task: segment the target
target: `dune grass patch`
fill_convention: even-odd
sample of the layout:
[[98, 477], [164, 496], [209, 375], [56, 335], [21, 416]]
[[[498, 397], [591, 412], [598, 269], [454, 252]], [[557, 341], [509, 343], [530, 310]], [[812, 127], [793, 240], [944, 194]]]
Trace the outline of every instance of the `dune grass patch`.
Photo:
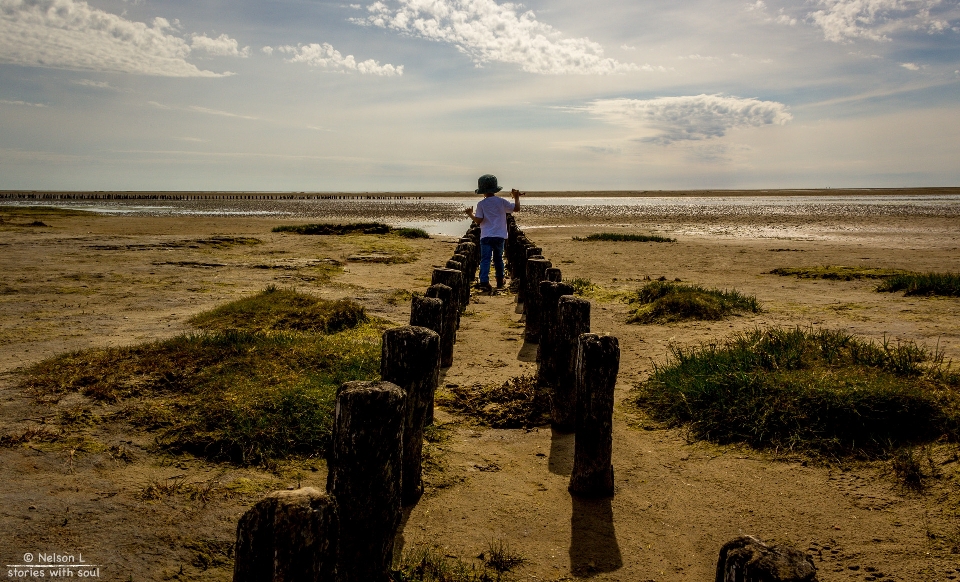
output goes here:
[[794, 276], [802, 278], [849, 281], [867, 279], [883, 279], [898, 275], [909, 274], [909, 271], [902, 270], [861, 266], [854, 267], [850, 266], [833, 266], [828, 265], [812, 267], [782, 267], [774, 269], [769, 273], [782, 276]]
[[905, 296], [937, 296], [960, 297], [960, 273], [905, 273], [894, 275], [885, 279], [879, 284], [876, 290], [880, 292], [892, 292], [903, 291]]
[[495, 428], [529, 428], [550, 423], [550, 403], [548, 390], [537, 386], [536, 377], [523, 375], [512, 378], [501, 384], [474, 384], [470, 386], [448, 387], [436, 397], [436, 403], [456, 412], [473, 418], [481, 424]]
[[604, 232], [591, 234], [584, 237], [573, 237], [572, 240], [589, 242], [594, 241], [623, 242], [654, 242], [663, 243], [676, 242], [676, 239], [655, 235]]
[[391, 573], [391, 582], [506, 582], [513, 579], [512, 571], [521, 566], [527, 561], [522, 555], [514, 551], [501, 539], [489, 543], [487, 549], [479, 554], [476, 561], [469, 561], [450, 555], [444, 549], [427, 546], [419, 546], [403, 551], [397, 566]]
[[392, 229], [392, 233], [403, 238], [420, 239], [429, 239], [430, 235], [424, 230], [419, 228], [405, 227], [397, 227]]
[[304, 322], [296, 321], [296, 313], [277, 306], [296, 307], [303, 298], [292, 292], [269, 289], [258, 295], [197, 317], [208, 329], [163, 340], [125, 347], [84, 350], [56, 356], [26, 369], [20, 384], [41, 402], [55, 403], [75, 391], [110, 408], [101, 420], [124, 422], [155, 434], [157, 445], [170, 452], [188, 452], [208, 459], [245, 465], [264, 464], [293, 456], [320, 456], [326, 453], [332, 426], [332, 413], [336, 388], [346, 381], [378, 378], [382, 325], [368, 321], [361, 307], [352, 305], [334, 326], [327, 311], [310, 304], [303, 306]]
[[189, 320], [192, 325], [205, 330], [239, 330], [248, 332], [285, 330], [321, 333], [333, 333], [365, 323], [369, 320], [362, 305], [350, 300], [326, 300], [291, 289], [283, 289], [270, 285], [263, 291], [253, 296], [240, 299], [220, 306], [210, 311], [199, 314]]
[[688, 320], [718, 320], [736, 314], [748, 312], [757, 313], [762, 310], [755, 296], [744, 295], [735, 290], [726, 291], [667, 281], [652, 281], [627, 298], [628, 302], [636, 306], [628, 319], [629, 323], [664, 323]]
[[592, 299], [599, 302], [613, 302], [626, 300], [630, 295], [630, 293], [619, 289], [614, 289], [602, 286], [593, 282], [587, 278], [578, 277], [564, 282], [571, 285], [574, 289], [574, 295]]
[[735, 335], [723, 342], [689, 349], [674, 347], [669, 362], [656, 366], [649, 378], [639, 385], [636, 402], [654, 418], [673, 426], [685, 426], [693, 437], [720, 443], [745, 443], [757, 448], [837, 457], [882, 458], [903, 447], [945, 438], [955, 441], [960, 434], [960, 376], [944, 366], [942, 354], [913, 343], [877, 343], [863, 340], [843, 331], [771, 328]]
[[305, 235], [342, 235], [357, 234], [380, 235], [393, 234], [405, 238], [430, 238], [429, 234], [422, 229], [406, 227], [394, 228], [384, 223], [374, 222], [360, 222], [343, 224], [317, 223], [298, 225], [281, 225], [273, 228], [271, 232], [291, 233]]

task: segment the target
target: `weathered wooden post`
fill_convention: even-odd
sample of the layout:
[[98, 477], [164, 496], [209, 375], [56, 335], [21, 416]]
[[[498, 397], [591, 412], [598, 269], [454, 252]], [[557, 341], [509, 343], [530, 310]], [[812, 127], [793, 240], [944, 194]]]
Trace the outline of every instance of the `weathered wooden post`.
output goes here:
[[[464, 264], [465, 268], [464, 273], [466, 285], [469, 289], [476, 277], [479, 264], [479, 252], [478, 247], [471, 242], [461, 243], [457, 246], [453, 260], [461, 260]], [[456, 259], [457, 255], [462, 255], [466, 259]]]
[[452, 269], [459, 270], [462, 274], [464, 284], [461, 291], [461, 303], [465, 306], [469, 304], [470, 300], [470, 289], [471, 281], [469, 273], [469, 260], [466, 256], [459, 254], [454, 254], [452, 258], [447, 262], [446, 267]]
[[434, 284], [427, 288], [426, 297], [440, 299], [443, 307], [443, 328], [440, 334], [441, 348], [440, 367], [450, 367], [453, 362], [454, 344], [456, 340], [456, 333], [459, 305], [453, 290], [449, 286], [441, 284]]
[[331, 497], [314, 488], [309, 487], [290, 491], [278, 491], [269, 494], [243, 515], [238, 522], [233, 582], [290, 582], [335, 580], [339, 533], [339, 523], [336, 504]]
[[424, 327], [432, 330], [442, 336], [443, 328], [443, 300], [436, 298], [414, 295], [411, 300], [411, 315], [409, 323], [412, 326]]
[[562, 282], [562, 274], [560, 269], [552, 267], [546, 270], [544, 276], [546, 281], [558, 282]]
[[544, 280], [546, 270], [552, 266], [550, 260], [529, 258], [527, 262], [527, 268], [525, 280], [526, 285], [525, 306], [526, 315], [525, 326], [525, 337], [527, 341], [535, 342], [539, 340], [540, 328], [540, 301], [539, 292], [540, 282]]
[[[556, 339], [559, 321], [559, 301], [561, 296], [572, 295], [574, 291], [572, 285], [551, 281], [542, 281], [540, 285], [541, 310], [541, 318], [540, 335], [538, 347], [538, 386], [556, 386], [558, 373], [557, 346]], [[548, 269], [548, 271], [558, 271], [557, 269]]]
[[[525, 237], [522, 246], [517, 249], [517, 263], [514, 275], [519, 281], [517, 296], [518, 303], [524, 303], [526, 299], [526, 276], [527, 260], [528, 254], [538, 254], [542, 250], [535, 246], [533, 242]], [[533, 253], [527, 253], [531, 249], [535, 249], [539, 252]]]
[[584, 497], [606, 497], [614, 495], [614, 473], [612, 465], [612, 420], [614, 401], [614, 390], [619, 368], [620, 351], [617, 338], [613, 336], [600, 336], [596, 334], [582, 334], [578, 341], [576, 382], [577, 386], [577, 409], [574, 463], [568, 490], [572, 493]]
[[768, 546], [753, 536], [740, 536], [728, 542], [721, 548], [716, 571], [715, 582], [817, 582], [816, 569], [810, 555], [790, 547], [777, 545]]
[[387, 580], [392, 561], [395, 535], [401, 519], [401, 473], [403, 428], [406, 417], [406, 395], [402, 389], [390, 382], [348, 382], [341, 387], [336, 399], [332, 451], [329, 463], [327, 491], [336, 501], [341, 518], [337, 574], [340, 582], [378, 582]]
[[557, 325], [553, 339], [555, 348], [557, 368], [557, 380], [552, 393], [551, 404], [552, 426], [558, 430], [572, 433], [576, 427], [577, 394], [576, 387], [576, 362], [579, 335], [590, 332], [590, 301], [569, 295], [559, 297]]
[[434, 268], [432, 275], [431, 284], [441, 284], [446, 285], [454, 291], [453, 297], [458, 304], [458, 315], [457, 319], [459, 320], [459, 314], [466, 309], [466, 303], [462, 301], [464, 281], [462, 272], [458, 269], [442, 268]]
[[401, 500], [404, 505], [414, 504], [422, 494], [422, 456], [423, 434], [428, 412], [432, 413], [439, 372], [440, 339], [438, 333], [423, 327], [405, 326], [386, 330], [382, 336], [381, 378], [398, 386], [406, 392], [406, 413], [403, 431], [403, 450]]

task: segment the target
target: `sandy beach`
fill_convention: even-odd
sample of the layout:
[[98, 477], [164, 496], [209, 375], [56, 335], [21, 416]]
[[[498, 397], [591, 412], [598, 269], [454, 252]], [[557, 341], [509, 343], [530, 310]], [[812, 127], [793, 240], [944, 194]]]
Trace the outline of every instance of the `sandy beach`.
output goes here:
[[[714, 206], [666, 205], [658, 212], [628, 204], [606, 206], [533, 204], [516, 215], [519, 224], [567, 279], [582, 277], [611, 290], [633, 290], [659, 277], [755, 295], [764, 311], [719, 321], [649, 325], [627, 324], [628, 305], [616, 301], [592, 303], [592, 331], [618, 336], [622, 353], [614, 418], [615, 497], [606, 501], [578, 501], [567, 493], [574, 437], [543, 428], [504, 430], [483, 428], [440, 408], [436, 417], [450, 434], [435, 450], [443, 468], [427, 475], [427, 494], [405, 517], [399, 549], [432, 544], [466, 560], [477, 556], [491, 540], [502, 539], [527, 559], [517, 573], [520, 580], [676, 581], [713, 579], [719, 546], [741, 533], [793, 545], [814, 555], [820, 581], [883, 580], [919, 582], [960, 579], [960, 464], [955, 443], [932, 448], [941, 473], [922, 496], [899, 487], [886, 461], [817, 463], [798, 456], [688, 440], [684, 430], [661, 428], [628, 403], [631, 390], [668, 359], [669, 347], [710, 344], [737, 332], [770, 326], [841, 329], [867, 339], [921, 343], [960, 363], [960, 300], [875, 292], [876, 282], [808, 279], [771, 275], [773, 268], [837, 265], [943, 272], [960, 272], [960, 202], [925, 205], [896, 202], [872, 206], [741, 205], [722, 213]], [[327, 298], [354, 298], [371, 314], [402, 325], [409, 321], [409, 300], [401, 293], [425, 290], [433, 267], [443, 265], [455, 249], [455, 235], [386, 243], [373, 236], [301, 236], [270, 231], [276, 225], [366, 218], [405, 223], [449, 219], [449, 208], [426, 203], [401, 216], [344, 202], [332, 216], [183, 214], [170, 215], [67, 213], [45, 206], [25, 213], [6, 201], [0, 212], [0, 435], [13, 435], [42, 426], [55, 429], [63, 411], [87, 410], [95, 416], [99, 405], [75, 393], [54, 405], [38, 403], [18, 388], [21, 369], [66, 351], [148, 342], [195, 330], [186, 322], [193, 315], [277, 284]], [[159, 452], [149, 432], [130, 432], [117, 423], [73, 425], [71, 440], [47, 444], [24, 443], [0, 448], [5, 477], [0, 512], [3, 564], [17, 564], [25, 552], [80, 553], [102, 567], [102, 580], [230, 580], [237, 518], [268, 491], [300, 486], [325, 487], [326, 467], [321, 458], [279, 464], [270, 471]], [[441, 386], [493, 383], [536, 372], [536, 345], [525, 344], [515, 295], [475, 295], [462, 321], [453, 366], [442, 371]], [[572, 238], [602, 231], [669, 235], [676, 243], [582, 242]], [[200, 499], [181, 493], [146, 499], [144, 488], [173, 480], [209, 484], [210, 495]], [[408, 261], [391, 264], [352, 261], [349, 257], [372, 249], [403, 254]], [[698, 192], [676, 197], [746, 196], [750, 193]], [[345, 264], [342, 272], [326, 276], [330, 260]], [[920, 194], [956, 196], [956, 189]], [[910, 196], [909, 190], [879, 195]], [[579, 192], [574, 197], [611, 195]]]

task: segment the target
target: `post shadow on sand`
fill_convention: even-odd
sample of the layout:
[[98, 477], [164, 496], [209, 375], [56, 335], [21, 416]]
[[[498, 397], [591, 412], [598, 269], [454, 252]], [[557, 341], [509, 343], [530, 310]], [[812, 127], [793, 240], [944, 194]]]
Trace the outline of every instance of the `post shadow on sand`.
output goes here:
[[520, 361], [527, 362], [536, 362], [538, 348], [538, 344], [524, 340], [516, 358]]
[[575, 437], [575, 433], [567, 433], [551, 427], [551, 446], [548, 464], [549, 471], [554, 474], [565, 476], [571, 476], [574, 456]]
[[396, 535], [394, 539], [394, 544], [393, 567], [397, 567], [402, 556], [406, 541], [404, 535], [405, 527], [416, 504], [411, 504], [413, 505], [402, 507], [401, 521], [397, 529]]
[[571, 495], [573, 507], [571, 523], [572, 527], [571, 542], [569, 552], [571, 572], [578, 577], [591, 577], [601, 573], [616, 571], [622, 567], [622, 558], [614, 528], [611, 498], [595, 499], [583, 498]]

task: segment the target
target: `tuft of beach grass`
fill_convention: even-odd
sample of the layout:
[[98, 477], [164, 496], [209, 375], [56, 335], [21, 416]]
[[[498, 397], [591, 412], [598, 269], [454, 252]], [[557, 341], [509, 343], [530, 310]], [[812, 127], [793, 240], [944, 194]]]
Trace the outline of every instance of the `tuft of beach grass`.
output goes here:
[[281, 225], [273, 228], [271, 232], [291, 233], [305, 235], [340, 235], [357, 234], [380, 235], [393, 234], [405, 238], [419, 238], [430, 239], [429, 235], [424, 229], [405, 227], [395, 228], [383, 223], [375, 222], [360, 222], [356, 223], [338, 224], [319, 223], [296, 225]]
[[270, 284], [261, 293], [225, 304], [191, 318], [189, 322], [196, 327], [206, 330], [276, 331], [280, 330], [331, 333], [355, 327], [369, 321], [363, 306], [351, 300], [326, 300], [291, 289], [282, 289]]
[[411, 549], [404, 550], [396, 567], [391, 571], [391, 582], [506, 582], [514, 579], [511, 572], [527, 561], [522, 555], [511, 549], [507, 543], [499, 539], [489, 543], [487, 549], [478, 555], [479, 563], [452, 556], [440, 548], [425, 546], [417, 546]]
[[799, 278], [804, 278], [848, 281], [866, 279], [882, 279], [910, 273], [904, 270], [861, 266], [854, 267], [848, 266], [834, 266], [826, 265], [813, 267], [782, 267], [771, 270], [770, 274], [785, 276], [795, 276]]
[[726, 291], [667, 281], [651, 281], [626, 300], [637, 306], [627, 321], [631, 323], [663, 323], [690, 320], [719, 320], [734, 314], [748, 312], [757, 313], [762, 310], [756, 297], [744, 295], [735, 290]]
[[655, 235], [635, 234], [602, 232], [604, 233], [594, 233], [584, 237], [573, 237], [573, 241], [583, 241], [587, 242], [594, 241], [623, 242], [656, 242], [660, 243], [667, 242], [676, 242], [676, 239]]
[[[362, 309], [351, 306], [343, 313], [319, 308], [295, 293], [269, 288], [262, 293], [197, 316], [208, 330], [137, 345], [70, 352], [41, 362], [25, 370], [20, 384], [40, 402], [55, 403], [71, 392], [113, 407], [111, 418], [153, 433], [158, 446], [172, 452], [186, 452], [216, 461], [228, 461], [243, 465], [266, 464], [293, 456], [324, 456], [329, 444], [336, 387], [349, 380], [375, 380], [379, 374], [381, 324], [368, 321]], [[296, 321], [295, 313], [303, 313], [303, 321]]]
[[876, 290], [880, 292], [892, 292], [903, 291], [905, 296], [937, 296], [960, 297], [960, 273], [906, 273], [891, 276], [880, 283]]
[[720, 343], [688, 349], [673, 347], [670, 362], [657, 366], [648, 379], [640, 385], [636, 402], [654, 418], [672, 426], [685, 426], [694, 438], [722, 443], [745, 443], [757, 448], [840, 457], [880, 458], [898, 449], [943, 438], [956, 441], [960, 433], [960, 375], [945, 367], [942, 354], [913, 343], [877, 343], [863, 340], [841, 330], [769, 328], [736, 335]]

